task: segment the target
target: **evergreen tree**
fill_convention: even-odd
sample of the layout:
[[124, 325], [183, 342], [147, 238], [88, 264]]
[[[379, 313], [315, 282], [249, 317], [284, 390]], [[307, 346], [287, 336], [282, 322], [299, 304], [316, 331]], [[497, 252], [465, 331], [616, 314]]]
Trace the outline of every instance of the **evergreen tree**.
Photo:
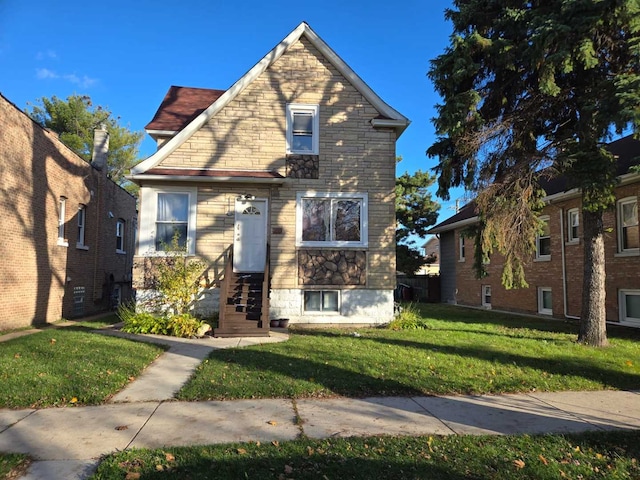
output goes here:
[[453, 7], [444, 14], [453, 24], [451, 43], [444, 53], [433, 60], [429, 74], [442, 98], [434, 123], [439, 137], [428, 150], [428, 155], [440, 157], [437, 169], [440, 196], [447, 199], [449, 187], [463, 186], [476, 193], [480, 221], [477, 244], [486, 250], [496, 249], [506, 258], [502, 281], [508, 287], [526, 286], [522, 266], [531, 256], [540, 226], [537, 216], [544, 193], [540, 182], [562, 174], [581, 190], [584, 234], [584, 276], [581, 325], [578, 341], [591, 345], [606, 346], [604, 235], [603, 213], [615, 205], [615, 160], [603, 144], [630, 127], [638, 134], [640, 127], [640, 0], [455, 0]]

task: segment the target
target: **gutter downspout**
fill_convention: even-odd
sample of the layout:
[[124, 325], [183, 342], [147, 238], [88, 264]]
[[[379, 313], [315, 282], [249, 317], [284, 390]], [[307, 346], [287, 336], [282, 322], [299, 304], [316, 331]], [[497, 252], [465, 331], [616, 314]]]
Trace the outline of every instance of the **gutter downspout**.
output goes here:
[[564, 317], [568, 319], [572, 319], [579, 320], [580, 317], [568, 315], [568, 288], [567, 284], [566, 267], [565, 243], [564, 228], [564, 224], [565, 212], [563, 207], [560, 210], [561, 246], [562, 272], [563, 300], [563, 309]]

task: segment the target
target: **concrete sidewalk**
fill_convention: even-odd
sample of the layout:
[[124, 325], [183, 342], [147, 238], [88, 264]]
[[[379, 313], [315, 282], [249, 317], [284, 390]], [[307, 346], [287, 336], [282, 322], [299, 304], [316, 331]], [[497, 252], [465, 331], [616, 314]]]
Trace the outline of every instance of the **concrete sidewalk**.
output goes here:
[[[26, 453], [35, 460], [24, 479], [85, 479], [92, 473], [103, 454], [134, 447], [147, 448], [255, 441], [292, 440], [302, 435], [314, 438], [378, 435], [563, 433], [591, 430], [640, 429], [640, 392], [615, 391], [542, 393], [496, 396], [398, 397], [354, 399], [301, 399], [293, 401], [284, 399], [190, 402], [170, 401], [203, 358], [213, 349], [286, 340], [286, 334], [275, 332], [272, 337], [245, 339], [212, 339], [188, 341], [173, 338], [144, 336], [143, 340], [169, 344], [170, 349], [107, 405], [35, 410], [0, 410], [0, 451]], [[112, 335], [125, 335], [111, 330]]]

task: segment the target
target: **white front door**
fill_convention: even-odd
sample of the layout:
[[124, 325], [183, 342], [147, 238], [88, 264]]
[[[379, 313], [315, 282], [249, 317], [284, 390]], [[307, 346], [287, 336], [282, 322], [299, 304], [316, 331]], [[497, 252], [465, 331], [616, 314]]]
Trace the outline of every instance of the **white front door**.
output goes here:
[[237, 199], [235, 205], [235, 221], [233, 267], [234, 272], [263, 272], [265, 267], [267, 238], [267, 201], [263, 199]]

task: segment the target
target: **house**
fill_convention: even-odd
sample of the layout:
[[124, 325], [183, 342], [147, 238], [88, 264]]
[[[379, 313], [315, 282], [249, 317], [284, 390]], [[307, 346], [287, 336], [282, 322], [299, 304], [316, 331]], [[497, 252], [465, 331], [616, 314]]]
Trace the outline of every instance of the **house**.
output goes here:
[[[498, 254], [492, 255], [486, 267], [489, 275], [480, 280], [475, 277], [472, 267], [474, 252], [473, 238], [464, 238], [464, 229], [477, 222], [474, 204], [470, 202], [455, 215], [433, 227], [428, 233], [439, 235], [440, 243], [441, 301], [450, 303], [552, 316], [558, 318], [578, 319], [581, 314], [581, 304], [583, 269], [583, 244], [581, 220], [581, 201], [580, 190], [567, 188], [566, 179], [556, 178], [545, 185], [546, 203], [540, 218], [545, 222], [545, 229], [536, 239], [536, 253], [525, 267], [525, 276], [530, 288], [506, 290], [501, 285], [502, 260]], [[606, 314], [609, 321], [631, 326], [640, 326], [640, 232], [638, 222], [638, 198], [640, 194], [640, 174], [629, 170], [631, 166], [640, 164], [640, 142], [629, 136], [610, 143], [607, 148], [617, 157], [618, 185], [616, 189], [616, 209], [604, 214], [606, 276]]]
[[418, 272], [418, 274], [425, 275], [438, 275], [440, 270], [439, 260], [440, 256], [440, 242], [438, 237], [434, 235], [429, 238], [423, 245], [422, 248], [424, 257], [428, 259], [434, 259], [436, 260], [423, 266]]
[[140, 185], [141, 213], [139, 238], [133, 277], [140, 301], [156, 294], [147, 274], [155, 258], [165, 256], [165, 246], [175, 234], [188, 254], [208, 264], [196, 311], [205, 316], [221, 312], [216, 335], [268, 334], [269, 319], [287, 318], [292, 323], [382, 323], [392, 319], [395, 281], [395, 215], [394, 204], [396, 140], [410, 122], [385, 102], [306, 24], [302, 23], [226, 91], [172, 86], [146, 130], [157, 142], [159, 150], [132, 170], [130, 179]]
[[0, 330], [43, 324], [66, 318], [80, 317], [109, 309], [113, 303], [130, 298], [134, 240], [137, 213], [135, 198], [106, 177], [106, 159], [109, 135], [103, 130], [97, 130], [93, 165], [89, 164], [62, 143], [54, 133], [44, 129], [0, 94], [0, 203], [3, 213], [3, 241], [0, 245], [0, 275], [3, 287], [3, 300], [0, 304]]

